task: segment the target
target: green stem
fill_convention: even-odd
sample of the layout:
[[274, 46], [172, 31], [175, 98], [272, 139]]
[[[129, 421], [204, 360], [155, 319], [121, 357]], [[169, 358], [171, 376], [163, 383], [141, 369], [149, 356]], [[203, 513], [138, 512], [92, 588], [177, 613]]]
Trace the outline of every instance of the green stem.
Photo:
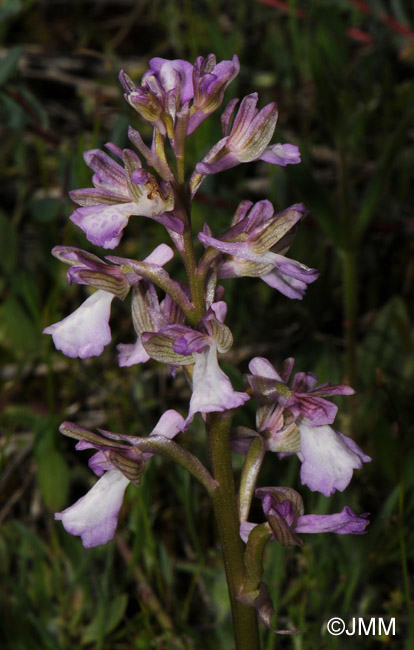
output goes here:
[[[197, 263], [195, 254], [193, 236], [191, 218], [191, 205], [184, 184], [176, 182], [174, 186], [176, 201], [175, 214], [181, 218], [184, 224], [184, 230], [182, 234], [182, 245], [178, 249], [183, 261], [187, 277], [190, 292], [191, 308], [191, 312], [184, 312], [189, 323], [193, 327], [197, 325], [205, 314], [204, 285], [204, 278], [200, 278], [197, 274]], [[176, 158], [178, 169], [180, 166], [180, 159]]]
[[236, 644], [236, 650], [260, 650], [260, 642], [256, 611], [251, 607], [245, 606], [236, 599], [243, 589], [245, 577], [244, 556], [244, 548], [239, 532], [239, 520], [231, 457], [229, 437], [230, 429], [233, 413], [229, 412], [208, 414], [206, 424], [210, 453], [212, 473], [219, 486], [211, 495], [221, 544], [231, 606]]
[[187, 218], [188, 223], [183, 234], [183, 238], [185, 250], [183, 258], [189, 284], [191, 300], [194, 307], [194, 311], [189, 319], [190, 324], [193, 326], [198, 324], [205, 314], [204, 285], [204, 278], [202, 278], [202, 282], [200, 282], [200, 278], [196, 273], [196, 262], [190, 218]]

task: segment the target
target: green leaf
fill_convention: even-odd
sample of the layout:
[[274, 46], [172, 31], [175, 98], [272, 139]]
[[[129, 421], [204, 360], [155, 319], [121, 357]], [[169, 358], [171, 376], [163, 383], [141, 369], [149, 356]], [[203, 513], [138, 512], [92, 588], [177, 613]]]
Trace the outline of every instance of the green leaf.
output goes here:
[[268, 586], [263, 582], [261, 582], [256, 589], [249, 591], [244, 591], [236, 597], [237, 599], [245, 605], [256, 609], [260, 619], [268, 628], [275, 632], [280, 632], [271, 626], [271, 618], [276, 613], [271, 599]]
[[105, 612], [99, 611], [95, 618], [85, 630], [83, 637], [83, 642], [84, 644], [95, 642], [106, 636], [116, 628], [121, 621], [125, 613], [128, 602], [128, 598], [126, 594], [121, 594], [111, 601], [106, 611]]
[[259, 588], [263, 574], [263, 560], [264, 550], [268, 542], [271, 539], [272, 533], [268, 522], [254, 526], [249, 535], [244, 555], [245, 574], [245, 578], [243, 586], [242, 593], [250, 592]]
[[[21, 55], [22, 49], [20, 46], [16, 46], [7, 53], [5, 57], [1, 59], [0, 64], [0, 85], [4, 85], [9, 78], [14, 72], [16, 70]], [[1, 14], [5, 9], [4, 5], [0, 10], [0, 21], [1, 19]]]
[[38, 482], [42, 498], [46, 506], [53, 511], [59, 511], [66, 504], [69, 490], [70, 474], [67, 464], [62, 454], [54, 449], [49, 449], [39, 455], [37, 467], [37, 474]]

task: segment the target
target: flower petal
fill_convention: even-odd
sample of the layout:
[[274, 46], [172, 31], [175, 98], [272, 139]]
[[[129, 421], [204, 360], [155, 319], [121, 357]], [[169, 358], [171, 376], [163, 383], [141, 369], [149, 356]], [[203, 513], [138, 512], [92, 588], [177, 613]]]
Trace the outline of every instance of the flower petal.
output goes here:
[[252, 374], [275, 380], [282, 381], [280, 376], [272, 364], [265, 358], [259, 357], [255, 357], [250, 361], [249, 365], [249, 369]]
[[169, 60], [158, 57], [154, 57], [149, 61], [150, 69], [148, 72], [155, 74], [160, 81], [164, 90], [168, 92], [172, 90], [180, 89], [180, 102], [184, 103], [192, 99], [194, 94], [193, 85], [193, 65], [187, 61], [179, 59], [173, 60]]
[[67, 356], [73, 358], [86, 358], [100, 355], [105, 347], [111, 340], [111, 333], [109, 325], [110, 307], [114, 295], [105, 291], [99, 290], [93, 294], [74, 312], [62, 320], [45, 328], [42, 333], [51, 334], [56, 348], [61, 351]]
[[163, 413], [163, 414], [154, 428], [150, 435], [161, 435], [169, 439], [174, 438], [178, 433], [183, 431], [184, 427], [184, 420], [183, 416], [173, 409], [170, 409]]
[[87, 239], [97, 246], [113, 249], [119, 244], [122, 235], [122, 231], [126, 226], [131, 215], [136, 213], [137, 205], [133, 202], [110, 205], [101, 204], [79, 208], [71, 215], [70, 219], [80, 228], [86, 233]]
[[83, 547], [89, 548], [105, 544], [113, 538], [116, 529], [118, 516], [122, 503], [125, 490], [129, 482], [119, 470], [110, 470], [103, 475], [85, 496], [80, 498], [76, 503], [63, 511], [55, 514], [55, 519], [60, 520], [68, 533], [81, 536]]
[[120, 367], [127, 367], [141, 363], [147, 362], [150, 358], [143, 346], [141, 341], [141, 337], [139, 335], [135, 344], [117, 344], [118, 356], [118, 362]]
[[[218, 173], [236, 166], [239, 164], [239, 160], [236, 154], [232, 152], [226, 152], [224, 145], [221, 149], [225, 149], [223, 155], [217, 155], [216, 159], [211, 160], [212, 156], [212, 151], [208, 152], [202, 161], [196, 164], [196, 172], [206, 175]], [[218, 142], [221, 146], [222, 141]], [[222, 139], [226, 141], [226, 138]]]
[[215, 345], [211, 344], [201, 353], [193, 353], [194, 362], [193, 381], [193, 391], [190, 403], [189, 415], [186, 422], [190, 421], [196, 412], [206, 413], [211, 412], [219, 412], [239, 407], [247, 401], [249, 397], [247, 393], [239, 392], [234, 391], [233, 387], [229, 379], [219, 366], [217, 358], [217, 350]]
[[174, 257], [174, 252], [171, 247], [166, 244], [162, 243], [155, 248], [144, 260], [146, 263], [153, 264], [159, 266], [163, 266]]
[[301, 470], [301, 481], [313, 491], [318, 491], [328, 497], [336, 490], [343, 491], [350, 482], [354, 469], [361, 469], [363, 462], [368, 462], [372, 459], [363, 453], [355, 442], [343, 434], [337, 432], [328, 425], [314, 427], [305, 421], [298, 423], [301, 435], [301, 454], [303, 458]]
[[[307, 284], [305, 281], [294, 278], [292, 276], [281, 273], [279, 269], [275, 268], [271, 272], [261, 275], [260, 278], [271, 287], [277, 290], [288, 298], [293, 299], [301, 300], [305, 294], [307, 288]], [[308, 281], [311, 283], [316, 277]]]
[[366, 526], [369, 524], [368, 517], [368, 512], [359, 516], [355, 514], [349, 506], [345, 506], [342, 512], [329, 515], [305, 515], [298, 518], [295, 527], [295, 532], [306, 533], [333, 532], [339, 534], [364, 534]]
[[289, 164], [297, 164], [301, 162], [301, 158], [299, 150], [296, 145], [288, 144], [283, 144], [277, 143], [266, 148], [259, 159], [269, 163], [285, 166]]
[[[111, 158], [107, 153], [99, 149], [93, 149], [84, 152], [83, 156], [86, 163], [94, 172], [93, 178], [95, 187], [118, 191], [128, 196], [125, 172], [122, 166]], [[111, 144], [107, 147], [111, 150]]]

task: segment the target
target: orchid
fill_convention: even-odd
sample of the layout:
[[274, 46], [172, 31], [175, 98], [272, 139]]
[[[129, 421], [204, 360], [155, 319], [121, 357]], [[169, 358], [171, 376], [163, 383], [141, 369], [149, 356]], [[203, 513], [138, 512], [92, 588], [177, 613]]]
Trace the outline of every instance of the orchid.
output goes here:
[[215, 55], [211, 54], [205, 58], [199, 56], [193, 66], [186, 61], [177, 59], [172, 61], [158, 57], [150, 59], [150, 67], [143, 77], [141, 86], [137, 86], [123, 70], [120, 74], [120, 81], [125, 90], [125, 97], [128, 102], [141, 116], [152, 124], [164, 136], [170, 131], [175, 123], [177, 114], [182, 110], [184, 105], [189, 104], [193, 100], [189, 112], [189, 118], [186, 130], [187, 135], [191, 134], [203, 121], [221, 105], [226, 88], [237, 75], [240, 68], [238, 57], [234, 55], [232, 61], [222, 61], [217, 64]]
[[149, 217], [178, 232], [182, 231], [182, 222], [167, 213], [174, 207], [171, 189], [167, 182], [159, 185], [153, 175], [143, 169], [137, 154], [130, 150], [122, 151], [113, 144], [108, 144], [106, 148], [123, 161], [123, 167], [103, 151], [96, 149], [88, 151], [84, 154], [85, 162], [95, 172], [92, 179], [94, 188], [75, 190], [70, 193], [71, 199], [81, 206], [70, 217], [73, 222], [85, 232], [89, 241], [96, 245], [112, 249], [118, 245], [122, 236], [122, 232], [127, 225], [131, 215], [136, 215]]
[[223, 114], [222, 119], [223, 137], [204, 157], [196, 167], [196, 172], [200, 174], [214, 174], [233, 167], [241, 163], [263, 160], [278, 165], [296, 164], [300, 162], [300, 154], [298, 148], [294, 145], [277, 144], [268, 146], [275, 130], [278, 114], [276, 104], [272, 102], [259, 111], [256, 107], [258, 100], [258, 93], [252, 93], [243, 99], [232, 124], [232, 116], [239, 100], [232, 100]]
[[164, 136], [167, 132], [171, 133], [176, 120], [177, 112], [193, 98], [193, 66], [188, 62], [180, 59], [171, 61], [157, 57], [150, 60], [150, 67], [144, 75], [142, 80], [141, 87], [135, 85], [125, 72], [121, 71], [119, 78], [126, 92], [124, 97], [128, 102], [144, 119], [148, 121]]
[[[75, 449], [80, 450], [93, 448], [99, 451], [89, 460], [89, 466], [100, 478], [87, 494], [62, 512], [54, 514], [56, 519], [61, 520], [66, 530], [71, 534], [81, 536], [83, 545], [87, 548], [105, 544], [113, 538], [116, 529], [118, 516], [126, 488], [131, 481], [138, 487], [145, 464], [153, 454], [139, 452], [139, 440], [133, 436], [112, 433], [99, 429], [102, 436], [98, 436], [70, 422], [64, 422], [59, 429], [63, 434], [80, 439]], [[174, 410], [165, 412], [148, 437], [161, 436], [169, 440], [173, 439], [183, 428], [184, 418]], [[125, 446], [122, 442], [128, 442], [130, 446]]]
[[[304, 515], [303, 501], [298, 493], [290, 488], [274, 487], [265, 487], [256, 489], [255, 494], [261, 500], [263, 511], [267, 520], [272, 539], [276, 540], [283, 545], [300, 545], [304, 544], [296, 533], [309, 533], [332, 532], [339, 534], [365, 534], [369, 514], [357, 515], [346, 505], [341, 512], [330, 515]], [[240, 528], [240, 535], [246, 543], [251, 532], [258, 524], [243, 522]]]
[[293, 367], [294, 361], [291, 357], [285, 361], [280, 375], [267, 359], [258, 357], [250, 362], [249, 369], [253, 375], [247, 375], [248, 382], [260, 405], [257, 414], [257, 423], [260, 431], [264, 433], [267, 448], [275, 451], [292, 453], [296, 452], [302, 463], [301, 470], [301, 481], [312, 490], [329, 496], [337, 490], [342, 491], [347, 487], [352, 477], [353, 470], [362, 468], [363, 463], [371, 460], [353, 440], [329, 426], [334, 420], [338, 409], [335, 404], [329, 402], [323, 397], [333, 395], [353, 395], [353, 389], [346, 385], [333, 386], [327, 383], [317, 386], [317, 378], [311, 373], [295, 373], [289, 388], [288, 383]]
[[217, 352], [227, 352], [231, 347], [233, 340], [230, 330], [224, 324], [226, 306], [224, 301], [212, 304], [201, 324], [201, 330], [195, 330], [181, 324], [163, 326], [157, 333], [147, 332], [142, 334], [143, 346], [150, 356], [160, 361], [178, 366], [193, 366], [192, 375], [193, 390], [186, 424], [190, 424], [196, 412], [205, 413], [227, 411], [240, 406], [248, 400], [249, 396], [245, 393], [234, 391], [229, 379], [219, 367], [217, 356]]
[[143, 335], [159, 331], [163, 328], [170, 326], [176, 323], [182, 324], [185, 318], [184, 314], [171, 299], [168, 294], [160, 304], [152, 283], [143, 281], [134, 287], [132, 299], [132, 318], [135, 331], [137, 335], [137, 341], [133, 344], [118, 344], [119, 366], [129, 366], [148, 361], [151, 357], [143, 345]]
[[237, 55], [234, 55], [232, 61], [223, 61], [216, 64], [216, 57], [211, 53], [207, 58], [198, 57], [194, 65], [193, 77], [194, 95], [194, 100], [190, 111], [190, 115], [187, 130], [187, 134], [191, 134], [199, 125], [203, 121], [221, 105], [227, 87], [239, 73], [240, 65]]
[[254, 204], [245, 200], [239, 205], [232, 222], [232, 227], [219, 238], [213, 238], [207, 224], [198, 237], [203, 244], [225, 254], [224, 260], [220, 267], [220, 278], [228, 278], [245, 276], [259, 277], [269, 285], [290, 298], [302, 299], [308, 284], [316, 280], [319, 275], [317, 271], [283, 256], [290, 244], [287, 240], [298, 222], [303, 218], [307, 211], [303, 204], [297, 204], [278, 214], [274, 214], [272, 204], [265, 200]]
[[[135, 274], [123, 274], [119, 267], [101, 261], [98, 257], [74, 247], [55, 247], [52, 252], [59, 259], [71, 265], [68, 274], [69, 283], [87, 284], [99, 288], [76, 311], [62, 320], [45, 328], [42, 333], [51, 334], [56, 348], [68, 356], [74, 358], [78, 357], [83, 358], [98, 356], [102, 353], [105, 346], [111, 342], [111, 331], [109, 326], [110, 310], [112, 301], [115, 296], [124, 299], [129, 291], [130, 285], [139, 283], [141, 277]], [[144, 268], [158, 270], [173, 257], [173, 250], [168, 246], [161, 243], [143, 262]]]
[[296, 373], [288, 386], [288, 384], [294, 364], [294, 358], [285, 359], [280, 375], [271, 363], [266, 358], [256, 357], [249, 362], [249, 369], [253, 375], [246, 376], [252, 389], [258, 396], [262, 403], [271, 403], [278, 402], [283, 408], [292, 412], [296, 418], [300, 416], [310, 421], [316, 426], [331, 424], [334, 420], [338, 410], [336, 405], [328, 401], [323, 397], [335, 395], [352, 395], [356, 392], [348, 385], [339, 385], [333, 386], [327, 383], [317, 386], [317, 377], [312, 373]]
[[[123, 368], [154, 361], [168, 365], [174, 383], [178, 371], [184, 374], [191, 392], [183, 414], [169, 408], [148, 436], [132, 436], [99, 429], [97, 434], [73, 422], [63, 422], [59, 431], [77, 440], [76, 450], [95, 450], [88, 465], [99, 479], [84, 496], [55, 516], [69, 534], [80, 536], [86, 549], [106, 543], [114, 537], [126, 487], [131, 483], [138, 487], [147, 463], [154, 454], [181, 466], [206, 489], [212, 503], [221, 540], [238, 650], [260, 650], [256, 611], [267, 627], [281, 634], [295, 633], [296, 629], [276, 630], [271, 624], [273, 609], [268, 588], [263, 581], [263, 550], [270, 538], [281, 543], [301, 545], [299, 533], [334, 532], [341, 534], [364, 534], [369, 515], [357, 515], [347, 506], [339, 514], [305, 515], [300, 494], [288, 487], [256, 488], [265, 453], [278, 452], [271, 460], [295, 453], [301, 461], [301, 483], [328, 496], [347, 487], [355, 470], [371, 460], [352, 439], [332, 428], [338, 409], [327, 397], [354, 394], [348, 385], [319, 384], [314, 373], [298, 372], [292, 376], [294, 360], [289, 357], [278, 372], [266, 358], [254, 357], [249, 364], [245, 391], [238, 391], [222, 368], [220, 355], [230, 353], [234, 334], [225, 322], [227, 311], [224, 288], [218, 280], [247, 277], [260, 279], [287, 298], [301, 300], [319, 272], [286, 256], [297, 228], [308, 212], [301, 202], [277, 212], [267, 199], [240, 202], [230, 223], [216, 236], [206, 222], [201, 233], [194, 233], [191, 212], [193, 198], [204, 178], [243, 163], [261, 161], [283, 166], [301, 162], [298, 148], [292, 144], [271, 144], [278, 116], [276, 102], [259, 109], [257, 92], [229, 102], [221, 117], [223, 136], [187, 174], [186, 139], [222, 105], [226, 89], [240, 71], [239, 57], [217, 62], [213, 54], [195, 59], [195, 63], [154, 57], [138, 85], [123, 70], [119, 77], [128, 103], [152, 129], [152, 141], [148, 145], [136, 128], [127, 129], [131, 147], [122, 150], [114, 144], [85, 152], [85, 163], [93, 170], [92, 187], [71, 191], [71, 199], [79, 205], [70, 218], [94, 245], [111, 250], [130, 237], [129, 218], [148, 217], [163, 227], [175, 250], [163, 242], [143, 259], [136, 259], [129, 239], [130, 256], [106, 255], [103, 259], [93, 252], [70, 246], [56, 246], [51, 253], [68, 266], [67, 282], [91, 287], [95, 290], [73, 314], [43, 329], [52, 336], [55, 347], [70, 357], [86, 358], [100, 355], [111, 340], [110, 315], [114, 297], [130, 305], [132, 342], [118, 343], [118, 365]], [[211, 471], [191, 452], [193, 419], [200, 413], [199, 423], [206, 428]], [[257, 402], [256, 430], [242, 425], [232, 427], [233, 418], [251, 400]], [[261, 499], [266, 522], [258, 525], [249, 521], [253, 496]], [[245, 456], [236, 496], [231, 449]], [[176, 278], [163, 267], [173, 258], [176, 267], [182, 262], [182, 271]], [[184, 446], [175, 439], [181, 431], [187, 439]], [[199, 243], [205, 248], [197, 259]]]

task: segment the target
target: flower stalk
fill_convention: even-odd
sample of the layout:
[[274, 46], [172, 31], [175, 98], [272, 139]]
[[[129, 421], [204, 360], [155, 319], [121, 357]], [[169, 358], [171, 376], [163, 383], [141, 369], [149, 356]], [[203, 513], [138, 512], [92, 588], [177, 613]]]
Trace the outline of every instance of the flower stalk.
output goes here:
[[206, 425], [212, 473], [219, 486], [212, 496], [215, 517], [223, 555], [232, 613], [235, 636], [236, 650], [260, 650], [260, 642], [256, 612], [253, 608], [243, 605], [237, 598], [243, 588], [245, 578], [244, 551], [239, 532], [239, 522], [238, 509], [231, 461], [230, 440], [230, 429], [233, 416], [232, 412], [215, 414], [208, 415]]
[[[139, 132], [130, 127], [128, 136], [147, 166], [135, 151], [107, 144], [108, 153], [96, 149], [85, 153], [85, 161], [93, 171], [93, 187], [73, 191], [70, 196], [79, 206], [71, 217], [93, 244], [110, 250], [117, 247], [125, 233], [130, 218], [147, 217], [165, 228], [176, 251], [163, 242], [142, 261], [115, 256], [101, 257], [74, 247], [57, 246], [52, 253], [69, 266], [68, 281], [96, 289], [74, 313], [43, 330], [52, 335], [55, 346], [69, 357], [97, 357], [111, 341], [110, 312], [113, 300], [131, 300], [131, 317], [136, 342], [118, 344], [118, 363], [121, 368], [151, 361], [166, 363], [173, 376], [183, 367], [191, 389], [187, 418], [173, 409], [165, 411], [149, 435], [126, 435], [98, 429], [99, 435], [71, 422], [63, 422], [60, 432], [77, 440], [76, 450], [94, 450], [88, 465], [99, 479], [85, 496], [55, 516], [69, 533], [80, 536], [85, 549], [104, 544], [113, 538], [126, 487], [131, 483], [138, 488], [147, 464], [155, 454], [181, 466], [203, 485], [211, 498], [223, 557], [233, 621], [236, 650], [260, 650], [258, 619], [277, 634], [296, 633], [291, 621], [287, 630], [276, 630], [271, 623], [274, 611], [269, 588], [263, 581], [264, 550], [267, 542], [302, 546], [298, 533], [333, 532], [340, 534], [364, 534], [368, 515], [357, 515], [348, 507], [332, 515], [305, 515], [302, 497], [289, 487], [256, 488], [265, 454], [297, 454], [301, 462], [301, 483], [327, 496], [347, 487], [354, 471], [371, 460], [354, 441], [332, 428], [338, 408], [327, 399], [333, 395], [352, 395], [353, 389], [345, 385], [320, 384], [310, 372], [292, 373], [294, 360], [288, 357], [278, 371], [267, 358], [254, 357], [250, 362], [244, 391], [236, 391], [219, 362], [219, 354], [229, 352], [234, 338], [226, 322], [227, 306], [221, 279], [249, 277], [259, 279], [289, 299], [301, 300], [319, 273], [286, 255], [297, 227], [308, 211], [301, 202], [277, 213], [269, 200], [241, 201], [229, 225], [216, 236], [207, 222], [198, 234], [191, 227], [191, 201], [206, 176], [257, 160], [283, 166], [301, 162], [297, 145], [271, 143], [279, 112], [274, 102], [258, 109], [258, 93], [230, 101], [221, 118], [223, 136], [196, 165], [186, 186], [185, 151], [186, 137], [221, 106], [226, 88], [239, 72], [238, 57], [217, 63], [213, 55], [198, 58], [194, 64], [181, 60], [152, 59], [139, 87], [122, 71], [120, 78], [129, 105], [154, 128], [151, 148], [145, 144]], [[191, 445], [191, 424], [198, 413], [204, 419], [210, 460], [210, 470], [179, 440], [182, 433]], [[241, 425], [231, 430], [234, 414], [252, 399], [257, 402], [255, 430]], [[173, 279], [164, 267], [177, 252], [187, 275], [187, 284]], [[355, 312], [354, 260], [349, 258], [349, 286], [345, 301], [353, 324]], [[253, 497], [261, 500], [265, 523], [248, 522]], [[232, 463], [232, 451], [246, 456], [237, 488]], [[195, 238], [206, 248], [198, 261], [195, 252]], [[350, 355], [348, 373], [353, 377], [353, 363]], [[356, 340], [350, 338], [348, 348], [352, 351]], [[175, 173], [168, 162], [173, 158]]]

